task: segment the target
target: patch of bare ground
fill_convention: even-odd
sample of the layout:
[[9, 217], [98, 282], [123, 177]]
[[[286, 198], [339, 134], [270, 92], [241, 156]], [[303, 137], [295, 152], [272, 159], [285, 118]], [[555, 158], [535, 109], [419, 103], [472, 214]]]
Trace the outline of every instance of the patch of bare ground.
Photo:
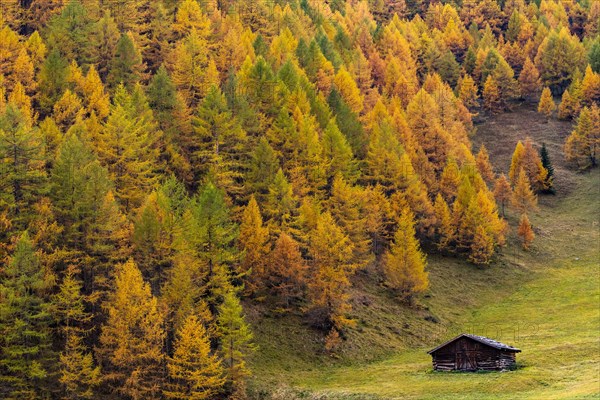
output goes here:
[[490, 153], [490, 160], [497, 173], [508, 173], [512, 156], [517, 142], [530, 137], [538, 151], [545, 142], [554, 170], [554, 187], [556, 194], [538, 194], [538, 209], [528, 211], [536, 236], [532, 248], [526, 253], [520, 249], [521, 240], [516, 234], [520, 213], [510, 207], [507, 208], [506, 218], [510, 226], [510, 230], [507, 236], [508, 245], [499, 252], [503, 255], [497, 261], [513, 263], [520, 268], [539, 265], [528, 257], [550, 263], [557, 257], [575, 257], [589, 246], [590, 241], [598, 240], [598, 225], [597, 208], [594, 203], [579, 200], [593, 198], [590, 194], [599, 193], [600, 183], [597, 170], [580, 172], [566, 160], [563, 149], [564, 144], [574, 127], [574, 121], [564, 121], [553, 118], [548, 121], [544, 115], [537, 113], [536, 104], [525, 103], [514, 106], [512, 111], [493, 115], [481, 115], [477, 117], [476, 132], [472, 139], [474, 154], [478, 151], [483, 142]]
[[[564, 121], [553, 118], [547, 121], [545, 116], [537, 112], [535, 104], [523, 103], [514, 106], [512, 111], [493, 115], [482, 116], [483, 123], [476, 124], [476, 133], [472, 138], [474, 154], [484, 142], [490, 155], [490, 160], [496, 172], [507, 174], [509, 169], [513, 152], [518, 141], [530, 137], [538, 150], [545, 143], [555, 171], [554, 184], [556, 191], [556, 196], [564, 197], [573, 191], [577, 181], [576, 177], [577, 171], [567, 163], [564, 155], [563, 146], [573, 127], [573, 121]], [[552, 205], [554, 196], [543, 195], [539, 197], [540, 205]]]

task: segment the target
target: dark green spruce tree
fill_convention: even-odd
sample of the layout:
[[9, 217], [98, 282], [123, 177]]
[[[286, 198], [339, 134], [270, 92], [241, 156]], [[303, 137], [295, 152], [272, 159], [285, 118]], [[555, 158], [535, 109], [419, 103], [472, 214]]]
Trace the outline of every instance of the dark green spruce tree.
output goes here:
[[546, 179], [546, 184], [547, 188], [544, 192], [555, 194], [555, 190], [553, 185], [554, 173], [554, 169], [547, 149], [545, 143], [542, 143], [542, 146], [540, 150], [540, 155], [541, 161], [543, 166], [548, 172]]

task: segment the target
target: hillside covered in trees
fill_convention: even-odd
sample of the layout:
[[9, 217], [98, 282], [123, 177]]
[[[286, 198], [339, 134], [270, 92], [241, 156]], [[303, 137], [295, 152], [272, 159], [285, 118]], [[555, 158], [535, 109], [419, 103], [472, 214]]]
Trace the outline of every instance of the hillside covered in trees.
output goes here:
[[[573, 120], [573, 129], [563, 148], [574, 171], [597, 167], [600, 138], [600, 2], [585, 0], [445, 0], [156, 0], [3, 0], [0, 4], [0, 397], [8, 399], [187, 399], [246, 398], [248, 359], [258, 346], [246, 313], [257, 308], [281, 316], [295, 314], [322, 338], [322, 353], [335, 357], [353, 328], [351, 293], [358, 273], [410, 308], [428, 291], [428, 253], [463, 259], [480, 268], [493, 268], [511, 230], [527, 251], [536, 237], [527, 213], [536, 208], [537, 197], [555, 194], [553, 167], [547, 149], [524, 135], [515, 147], [510, 168], [492, 166], [486, 146], [472, 146], [476, 123], [496, 113], [510, 112], [518, 103], [533, 103], [547, 119]], [[508, 224], [507, 210], [518, 214], [518, 224]]]

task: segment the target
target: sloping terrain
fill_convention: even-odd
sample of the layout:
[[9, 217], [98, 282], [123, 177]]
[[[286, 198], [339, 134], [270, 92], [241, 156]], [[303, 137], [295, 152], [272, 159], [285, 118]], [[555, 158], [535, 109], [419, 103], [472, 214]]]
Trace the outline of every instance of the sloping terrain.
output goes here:
[[[286, 319], [257, 318], [253, 325], [260, 331], [261, 349], [252, 363], [262, 380], [253, 382], [259, 392], [266, 387], [282, 387], [273, 398], [339, 398], [492, 399], [555, 399], [595, 398], [599, 395], [600, 351], [597, 335], [600, 328], [600, 309], [599, 223], [600, 205], [598, 201], [600, 177], [598, 170], [580, 175], [567, 167], [562, 154], [562, 144], [572, 124], [553, 120], [546, 124], [543, 118], [525, 105], [510, 113], [495, 116], [480, 126], [474, 140], [475, 149], [483, 142], [489, 149], [492, 162], [498, 171], [506, 171], [516, 141], [530, 136], [536, 144], [546, 143], [555, 169], [557, 194], [540, 197], [540, 209], [530, 215], [537, 236], [530, 252], [521, 251], [513, 232], [509, 237], [508, 245], [489, 268], [479, 269], [453, 257], [429, 256], [430, 292], [413, 309], [399, 304], [394, 300], [369, 290], [375, 283], [363, 276], [355, 294], [355, 314], [360, 326], [348, 336], [340, 361], [317, 355], [319, 335]], [[518, 358], [521, 368], [514, 372], [485, 374], [433, 373], [427, 351], [431, 346], [462, 331], [486, 335], [523, 349]], [[509, 210], [508, 218], [513, 230], [518, 217]]]

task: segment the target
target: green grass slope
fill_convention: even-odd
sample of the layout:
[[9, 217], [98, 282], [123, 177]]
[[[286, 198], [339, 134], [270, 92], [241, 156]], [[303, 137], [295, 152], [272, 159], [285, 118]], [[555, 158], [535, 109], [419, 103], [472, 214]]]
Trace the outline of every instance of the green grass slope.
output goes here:
[[[261, 347], [251, 362], [256, 377], [252, 383], [258, 398], [291, 399], [575, 399], [600, 398], [600, 267], [599, 262], [600, 170], [578, 175], [565, 166], [560, 145], [570, 128], [569, 124], [554, 121], [548, 124], [528, 107], [522, 107], [513, 113], [501, 115], [480, 126], [475, 145], [484, 142], [490, 151], [492, 161], [500, 170], [506, 170], [516, 141], [530, 135], [536, 143], [547, 142], [557, 175], [558, 195], [540, 198], [540, 209], [530, 215], [537, 236], [531, 251], [521, 251], [514, 233], [509, 236], [508, 245], [489, 268], [477, 268], [457, 258], [429, 255], [431, 287], [427, 295], [413, 309], [398, 303], [367, 273], [357, 277], [353, 299], [354, 315], [359, 327], [348, 335], [339, 359], [332, 359], [320, 353], [323, 336], [303, 325], [300, 316], [279, 318], [252, 310], [250, 315]], [[431, 360], [426, 350], [459, 332], [468, 332], [485, 335], [515, 345], [524, 351], [518, 355], [519, 370], [502, 373], [437, 373], [431, 371]], [[519, 217], [509, 212], [508, 218], [513, 231]]]

